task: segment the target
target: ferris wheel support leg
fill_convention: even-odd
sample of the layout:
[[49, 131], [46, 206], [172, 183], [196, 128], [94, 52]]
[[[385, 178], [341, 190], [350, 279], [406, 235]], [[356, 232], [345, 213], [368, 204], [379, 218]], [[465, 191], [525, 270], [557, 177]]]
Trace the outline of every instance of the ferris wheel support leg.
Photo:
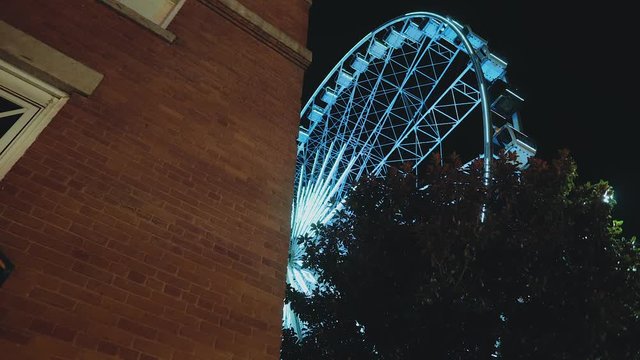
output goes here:
[[[491, 114], [485, 78], [479, 54], [470, 43], [466, 33], [461, 30], [451, 19], [433, 14], [435, 18], [439, 18], [454, 30], [456, 34], [461, 40], [463, 44], [470, 56], [475, 72], [480, 94], [483, 120], [483, 140], [484, 144], [483, 149], [483, 180], [484, 184], [487, 189], [487, 195], [491, 184], [491, 162], [493, 158], [492, 139], [492, 127]], [[486, 221], [486, 204], [482, 206], [481, 215], [481, 222]]]
[[479, 55], [472, 45], [467, 36], [468, 32], [464, 31], [453, 21], [447, 17], [432, 13], [425, 13], [443, 22], [452, 29], [461, 40], [463, 45], [470, 56], [476, 76], [479, 88], [482, 109], [483, 123], [483, 140], [484, 144], [483, 151], [484, 160], [483, 173], [483, 178], [485, 186], [489, 187], [491, 182], [491, 161], [493, 157], [492, 146], [492, 126], [490, 106], [488, 96], [486, 82]]

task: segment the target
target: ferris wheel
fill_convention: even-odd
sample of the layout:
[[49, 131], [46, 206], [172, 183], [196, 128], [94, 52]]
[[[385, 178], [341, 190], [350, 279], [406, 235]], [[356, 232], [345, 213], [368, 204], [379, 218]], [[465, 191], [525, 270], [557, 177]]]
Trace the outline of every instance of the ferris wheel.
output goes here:
[[[527, 158], [535, 154], [535, 144], [522, 132], [517, 110], [523, 99], [507, 86], [506, 75], [507, 63], [490, 52], [486, 41], [455, 20], [428, 12], [414, 12], [389, 21], [364, 37], [343, 57], [319, 86], [302, 109], [291, 220], [291, 235], [287, 281], [296, 290], [309, 294], [317, 284], [314, 274], [301, 265], [305, 249], [296, 240], [303, 235], [310, 235], [312, 224], [329, 222], [343, 202], [349, 189], [364, 175], [381, 176], [392, 166], [410, 163], [414, 172], [433, 151], [442, 152], [445, 139], [467, 118], [480, 114], [483, 120], [483, 149], [481, 157], [492, 158], [494, 145], [515, 152], [521, 164], [526, 164]], [[301, 334], [302, 325], [289, 306], [284, 304], [283, 325]], [[484, 166], [485, 180], [490, 180], [490, 162], [486, 161]]]

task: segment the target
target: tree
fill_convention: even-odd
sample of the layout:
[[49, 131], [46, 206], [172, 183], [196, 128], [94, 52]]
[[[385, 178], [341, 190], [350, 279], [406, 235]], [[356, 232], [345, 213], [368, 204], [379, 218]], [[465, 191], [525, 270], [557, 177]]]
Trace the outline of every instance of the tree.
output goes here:
[[527, 170], [519, 171], [513, 157], [504, 154], [493, 164], [493, 179], [489, 190], [483, 184], [481, 163], [477, 161], [463, 171], [459, 159], [454, 155], [443, 164], [436, 155], [419, 178], [403, 170], [393, 170], [384, 178], [365, 178], [350, 193], [343, 208], [328, 225], [315, 225], [313, 235], [299, 239], [308, 248], [304, 264], [317, 274], [320, 284], [309, 298], [289, 287], [286, 298], [307, 325], [305, 336], [299, 340], [289, 331], [284, 332], [281, 359], [485, 359], [492, 358], [517, 359], [640, 359], [640, 250], [635, 239], [622, 236], [622, 223], [611, 219], [612, 201], [606, 201], [612, 190], [606, 182], [577, 184], [576, 163], [564, 150], [551, 162], [533, 158]]

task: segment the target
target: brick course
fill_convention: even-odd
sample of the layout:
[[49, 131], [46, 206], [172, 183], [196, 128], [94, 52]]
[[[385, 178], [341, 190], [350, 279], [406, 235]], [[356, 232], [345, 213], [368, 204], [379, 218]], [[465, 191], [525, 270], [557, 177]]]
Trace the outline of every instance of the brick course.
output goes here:
[[[90, 98], [74, 95], [0, 183], [0, 246], [17, 267], [0, 292], [0, 352], [14, 359], [278, 359], [298, 118], [303, 69], [196, 0], [188, 0], [168, 29], [178, 36], [172, 45], [96, 0], [11, 0], [4, 2], [0, 19], [105, 75], [103, 81]], [[290, 10], [280, 1], [275, 9], [247, 1], [250, 9], [270, 22], [283, 13], [282, 21], [272, 24], [301, 42], [306, 29], [307, 1], [297, 0]]]

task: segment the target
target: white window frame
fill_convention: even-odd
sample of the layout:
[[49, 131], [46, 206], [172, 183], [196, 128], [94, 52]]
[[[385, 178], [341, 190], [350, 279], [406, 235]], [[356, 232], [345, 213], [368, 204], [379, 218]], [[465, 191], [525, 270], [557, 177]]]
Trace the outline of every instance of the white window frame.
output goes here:
[[139, 11], [133, 6], [131, 6], [131, 2], [137, 3], [151, 0], [116, 0], [124, 6], [134, 11], [146, 19], [154, 23], [164, 29], [169, 25], [184, 4], [186, 0], [153, 0], [156, 1], [163, 1], [166, 3], [173, 3], [171, 10], [163, 17], [162, 21], [158, 22], [148, 16], [150, 14], [145, 14]]
[[66, 102], [69, 95], [5, 62], [0, 59], [0, 96], [22, 107], [24, 111], [16, 111], [22, 115], [8, 131], [0, 137], [0, 181], [4, 177], [18, 160], [27, 150]]

